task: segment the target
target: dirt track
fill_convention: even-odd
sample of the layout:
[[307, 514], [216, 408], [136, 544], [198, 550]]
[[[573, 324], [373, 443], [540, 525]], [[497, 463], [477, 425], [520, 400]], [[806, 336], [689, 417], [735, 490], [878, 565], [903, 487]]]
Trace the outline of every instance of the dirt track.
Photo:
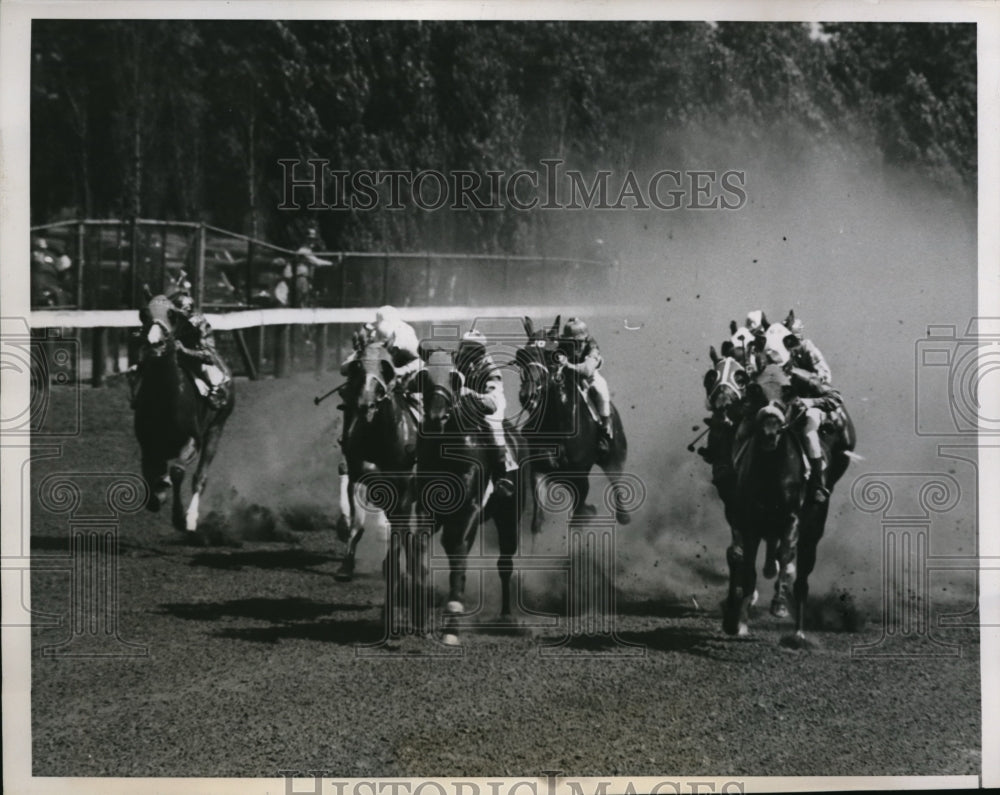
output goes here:
[[[69, 659], [41, 657], [41, 648], [67, 638], [68, 627], [33, 629], [32, 678], [33, 771], [36, 776], [277, 776], [281, 770], [324, 770], [331, 776], [404, 775], [535, 775], [554, 769], [566, 775], [789, 775], [976, 774], [981, 768], [979, 650], [975, 630], [934, 630], [935, 639], [960, 645], [957, 659], [926, 656], [937, 647], [922, 639], [898, 640], [889, 649], [914, 658], [856, 659], [850, 650], [880, 638], [881, 612], [869, 606], [861, 614], [828, 597], [814, 618], [832, 629], [811, 632], [816, 648], [796, 651], [781, 646], [788, 629], [758, 608], [752, 640], [735, 640], [722, 635], [717, 607], [725, 589], [723, 548], [698, 544], [697, 594], [673, 581], [656, 559], [625, 561], [617, 583], [616, 641], [579, 638], [565, 647], [552, 648], [566, 632], [565, 620], [508, 634], [491, 631], [467, 632], [459, 654], [416, 638], [360, 657], [356, 644], [379, 641], [382, 588], [377, 572], [377, 538], [364, 539], [361, 575], [349, 586], [333, 580], [341, 547], [328, 530], [295, 531], [282, 521], [277, 541], [242, 540], [242, 546], [188, 546], [161, 516], [142, 513], [124, 518], [119, 531], [119, 630], [122, 640], [145, 646], [149, 656]], [[122, 389], [83, 390], [83, 434], [65, 442], [61, 457], [34, 462], [33, 484], [52, 472], [135, 471], [136, 451]], [[42, 509], [33, 488], [32, 608], [69, 616], [69, 574], [41, 570], [44, 561], [67, 553], [67, 519]], [[331, 428], [296, 438], [316, 480], [276, 480], [274, 490], [248, 491], [220, 466], [213, 487], [218, 496], [230, 485], [276, 512], [332, 475]], [[313, 381], [242, 383], [234, 423], [246, 438], [220, 453], [220, 464], [240, 454], [268, 407], [311, 395]], [[523, 607], [558, 615], [565, 606], [557, 574], [521, 574]], [[660, 549], [682, 548], [686, 529], [667, 520]], [[497, 613], [495, 572], [485, 572], [483, 616]], [[65, 416], [71, 393], [56, 390], [51, 416]]]

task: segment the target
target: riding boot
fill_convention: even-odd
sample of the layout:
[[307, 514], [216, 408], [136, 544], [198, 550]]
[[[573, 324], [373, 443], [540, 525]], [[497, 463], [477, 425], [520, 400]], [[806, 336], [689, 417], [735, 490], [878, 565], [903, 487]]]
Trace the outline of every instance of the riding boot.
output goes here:
[[823, 479], [824, 462], [822, 457], [813, 459], [810, 459], [810, 472], [807, 487], [807, 493], [815, 502], [820, 503], [826, 502], [829, 496], [829, 490], [824, 486]]

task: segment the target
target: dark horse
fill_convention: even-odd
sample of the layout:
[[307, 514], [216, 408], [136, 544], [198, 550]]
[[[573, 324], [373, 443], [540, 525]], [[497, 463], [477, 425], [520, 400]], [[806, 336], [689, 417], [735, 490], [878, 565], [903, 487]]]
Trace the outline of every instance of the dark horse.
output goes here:
[[355, 492], [361, 480], [369, 493], [368, 504], [384, 507], [393, 543], [408, 539], [414, 495], [413, 483], [417, 441], [417, 423], [403, 395], [394, 386], [395, 370], [382, 344], [368, 342], [364, 335], [356, 335], [356, 356], [348, 368], [345, 395], [347, 425], [343, 433], [343, 453], [347, 468], [350, 527], [347, 553], [335, 576], [338, 580], [349, 581], [353, 577], [356, 549], [364, 531], [363, 523], [359, 519]]
[[[507, 495], [493, 490], [490, 480], [492, 436], [460, 392], [461, 378], [448, 351], [436, 350], [425, 353], [427, 365], [419, 374], [424, 402], [424, 414], [418, 450], [417, 469], [422, 499], [420, 508], [431, 518], [433, 532], [442, 530], [442, 545], [449, 559], [449, 592], [445, 610], [443, 641], [449, 645], [458, 645], [457, 619], [464, 611], [467, 558], [482, 521], [491, 516], [498, 531], [499, 555], [497, 566], [501, 582], [501, 623], [510, 622], [511, 583], [514, 556], [518, 546], [518, 524], [521, 502], [519, 493]], [[516, 448], [519, 444], [518, 436], [507, 429], [507, 438]]]
[[[830, 501], [818, 502], [807, 498], [808, 465], [794, 427], [805, 418], [789, 411], [794, 395], [789, 377], [779, 364], [768, 364], [747, 389], [746, 416], [735, 438], [733, 460], [736, 477], [736, 501], [743, 548], [733, 547], [728, 558], [730, 573], [729, 594], [724, 608], [723, 627], [728, 634], [748, 635], [748, 613], [756, 590], [756, 560], [760, 541], [775, 545], [779, 571], [775, 597], [771, 606], [772, 615], [786, 616], [789, 584], [793, 576], [796, 619], [796, 641], [803, 642], [809, 576], [815, 567], [817, 546], [824, 532]], [[838, 410], [839, 424], [826, 423], [821, 427], [820, 436], [826, 468], [824, 472], [825, 486], [830, 490], [846, 471], [855, 443], [854, 428], [845, 409]]]
[[611, 498], [617, 521], [626, 525], [630, 520], [625, 496], [632, 486], [622, 485], [627, 449], [627, 441], [618, 411], [611, 405], [613, 436], [610, 444], [600, 449], [601, 433], [598, 420], [593, 416], [575, 371], [565, 367], [558, 353], [559, 317], [550, 330], [535, 332], [531, 319], [525, 316], [523, 323], [528, 339], [527, 345], [518, 351], [517, 362], [521, 372], [520, 400], [530, 418], [521, 433], [529, 440], [531, 473], [535, 491], [532, 533], [538, 534], [543, 520], [543, 511], [539, 494], [545, 480], [555, 474], [570, 488], [573, 512], [578, 515], [591, 509], [586, 504], [589, 488], [589, 473], [595, 464], [604, 470], [612, 484]]
[[[709, 351], [713, 366], [705, 375], [706, 405], [710, 412], [707, 446], [699, 451], [712, 467], [712, 481], [723, 503], [725, 517], [731, 531], [731, 544], [727, 551], [727, 560], [732, 558], [743, 546], [737, 495], [737, 481], [732, 459], [735, 432], [743, 418], [745, 391], [749, 383], [749, 377], [744, 366], [733, 354], [733, 344], [727, 340], [722, 347], [723, 355], [719, 356], [713, 346]], [[769, 541], [764, 572], [766, 578], [774, 577], [776, 573], [773, 541]]]
[[[234, 391], [230, 389], [226, 402], [218, 409], [211, 408], [207, 400], [201, 397], [190, 374], [179, 365], [175, 331], [182, 318], [170, 300], [161, 295], [152, 297], [139, 314], [142, 322], [141, 351], [141, 379], [135, 401], [134, 428], [141, 451], [143, 476], [149, 488], [148, 509], [157, 511], [172, 487], [172, 523], [178, 531], [196, 531], [198, 522], [200, 497], [206, 485], [208, 468], [213, 458], [225, 424], [234, 407]], [[197, 465], [192, 482], [192, 496], [186, 512], [182, 503], [181, 490], [186, 471], [195, 461]]]

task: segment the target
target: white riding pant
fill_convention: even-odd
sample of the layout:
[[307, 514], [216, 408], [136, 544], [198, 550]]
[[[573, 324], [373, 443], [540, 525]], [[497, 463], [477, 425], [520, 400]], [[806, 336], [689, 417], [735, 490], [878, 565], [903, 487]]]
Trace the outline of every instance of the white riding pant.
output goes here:
[[823, 412], [817, 408], [809, 408], [806, 412], [805, 417], [800, 434], [807, 456], [812, 459], [822, 458], [822, 448], [820, 443], [818, 430], [823, 418]]
[[608, 417], [611, 413], [611, 402], [608, 384], [603, 376], [599, 371], [595, 371], [590, 378], [590, 388], [594, 396], [597, 410], [601, 417]]

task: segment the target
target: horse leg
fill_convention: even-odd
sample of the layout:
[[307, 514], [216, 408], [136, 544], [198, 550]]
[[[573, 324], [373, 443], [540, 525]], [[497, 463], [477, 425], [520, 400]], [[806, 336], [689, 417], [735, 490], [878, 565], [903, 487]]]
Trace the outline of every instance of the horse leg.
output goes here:
[[789, 610], [788, 605], [792, 579], [795, 575], [798, 540], [798, 517], [793, 514], [786, 518], [783, 524], [783, 531], [778, 542], [777, 551], [778, 575], [775, 586], [775, 594], [772, 600], [770, 611], [772, 615], [778, 618], [785, 618], [789, 616]]
[[737, 630], [738, 636], [747, 636], [749, 632], [749, 609], [756, 600], [756, 560], [759, 548], [760, 534], [755, 532], [750, 539], [745, 539], [745, 545], [742, 563], [742, 593], [740, 603]]
[[175, 529], [182, 532], [186, 532], [185, 511], [182, 503], [181, 492], [185, 474], [185, 470], [183, 466], [177, 463], [171, 463], [169, 469], [169, 476], [172, 487], [172, 523]]
[[502, 498], [494, 497], [495, 502], [493, 510], [494, 522], [498, 532], [499, 555], [497, 567], [501, 585], [501, 620], [510, 619], [511, 583], [513, 572], [513, 556], [517, 551], [518, 542], [517, 497], [509, 498]]
[[167, 473], [166, 461], [161, 458], [143, 454], [141, 465], [144, 479], [148, 488], [148, 496], [146, 506], [151, 512], [158, 512], [162, 504], [166, 500], [171, 487], [171, 481]]
[[766, 540], [765, 555], [765, 561], [763, 570], [763, 574], [766, 579], [771, 579], [775, 577], [778, 571], [777, 560], [777, 539], [770, 537]]
[[829, 502], [819, 504], [814, 506], [815, 512], [804, 525], [805, 529], [798, 551], [798, 569], [793, 589], [796, 612], [796, 638], [801, 641], [805, 640], [804, 628], [809, 590], [808, 578], [815, 566], [818, 544], [822, 535], [828, 511]]
[[464, 604], [468, 553], [475, 533], [475, 525], [478, 520], [480, 513], [476, 505], [470, 503], [463, 512], [452, 515], [445, 523], [442, 532], [442, 545], [449, 559], [449, 593], [445, 608], [442, 642], [448, 645], [459, 645], [458, 632], [458, 619], [464, 612]]
[[731, 521], [731, 545], [727, 548], [726, 556], [729, 573], [729, 582], [727, 598], [723, 605], [723, 629], [726, 634], [735, 635], [738, 630], [738, 618], [742, 592], [741, 588], [744, 556], [743, 537], [735, 523]]
[[341, 461], [338, 465], [338, 487], [340, 514], [337, 520], [336, 531], [338, 539], [346, 543], [349, 538], [350, 534], [350, 528], [353, 518], [353, 501], [351, 495], [350, 480], [345, 462]]
[[207, 470], [215, 456], [222, 429], [220, 424], [207, 429], [204, 439], [202, 450], [192, 482], [192, 497], [186, 512], [186, 529], [190, 532], [196, 531], [198, 526], [200, 497], [207, 484]]
[[588, 505], [586, 501], [590, 491], [589, 473], [578, 474], [578, 473], [570, 477], [571, 486], [575, 497], [575, 502], [572, 514], [574, 518], [580, 516], [592, 516], [596, 512], [593, 506]]
[[629, 493], [629, 488], [625, 485], [620, 485], [623, 481], [620, 469], [607, 468], [605, 471], [613, 486], [612, 493], [612, 499], [616, 520], [619, 524], [624, 525], [629, 524], [631, 518], [625, 507], [625, 500], [623, 495]]
[[347, 582], [352, 580], [355, 566], [355, 554], [357, 546], [364, 532], [364, 526], [359, 517], [356, 502], [356, 485], [354, 477], [350, 477], [346, 487], [349, 510], [350, 522], [346, 554], [334, 576], [337, 581]]
[[429, 557], [432, 532], [428, 527], [418, 525], [408, 534], [407, 557], [407, 570], [410, 589], [409, 597], [410, 621], [414, 631], [425, 636], [429, 630], [432, 606]]
[[541, 532], [542, 524], [544, 520], [544, 511], [541, 504], [541, 500], [538, 499], [538, 493], [543, 477], [543, 473], [539, 472], [535, 467], [531, 467], [530, 476], [532, 484], [533, 506], [531, 529], [532, 536], [536, 536]]

